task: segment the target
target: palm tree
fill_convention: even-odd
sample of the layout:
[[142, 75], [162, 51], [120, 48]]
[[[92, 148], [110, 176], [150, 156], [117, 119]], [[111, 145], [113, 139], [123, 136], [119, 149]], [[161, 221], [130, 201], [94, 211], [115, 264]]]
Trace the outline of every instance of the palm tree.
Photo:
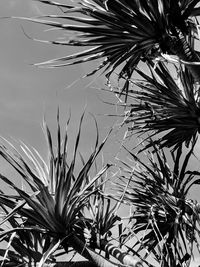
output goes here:
[[[59, 67], [82, 63], [102, 58], [101, 64], [87, 75], [92, 75], [101, 70], [105, 73], [110, 87], [110, 76], [116, 72], [118, 76], [119, 86], [116, 88], [111, 85], [112, 91], [120, 97], [125, 96], [125, 102], [120, 98], [120, 103], [125, 109], [122, 125], [128, 124], [128, 130], [131, 135], [144, 135], [145, 143], [139, 152], [143, 151], [147, 155], [143, 158], [134, 151], [125, 148], [135, 165], [130, 164], [124, 159], [116, 175], [105, 175], [112, 166], [108, 164], [91, 176], [92, 167], [107, 138], [99, 146], [98, 133], [94, 150], [86, 163], [80, 155], [83, 166], [77, 176], [77, 152], [81, 131], [82, 117], [77, 136], [72, 161], [69, 161], [67, 150], [68, 135], [66, 130], [62, 143], [58, 114], [57, 149], [55, 153], [49, 128], [45, 125], [50, 156], [49, 167], [37, 152], [22, 144], [21, 148], [27, 159], [14, 149], [14, 153], [4, 145], [0, 145], [0, 154], [20, 175], [27, 184], [32, 193], [25, 192], [4, 176], [0, 176], [1, 180], [14, 189], [15, 194], [11, 196], [2, 192], [0, 196], [0, 204], [5, 217], [1, 224], [9, 223], [10, 229], [2, 229], [0, 237], [10, 245], [1, 251], [3, 258], [2, 266], [11, 263], [28, 264], [32, 260], [42, 266], [47, 260], [52, 264], [56, 257], [54, 252], [61, 248], [66, 252], [75, 251], [87, 259], [86, 266], [140, 266], [144, 264], [154, 266], [151, 259], [162, 267], [189, 267], [194, 250], [199, 250], [199, 203], [188, 198], [188, 194], [193, 186], [199, 184], [199, 172], [189, 168], [199, 132], [199, 83], [200, 79], [199, 54], [197, 47], [199, 38], [198, 31], [199, 1], [195, 0], [90, 0], [72, 1], [70, 5], [48, 0], [37, 0], [42, 3], [60, 8], [61, 15], [50, 15], [34, 18], [20, 18], [66, 31], [76, 32], [75, 36], [65, 41], [43, 41], [50, 44], [83, 47], [82, 51], [75, 54], [37, 64], [39, 66]], [[122, 204], [131, 207], [128, 226], [118, 212]], [[115, 179], [119, 192], [119, 196], [110, 193], [107, 181], [108, 176]], [[39, 252], [33, 244], [47, 244]], [[17, 243], [23, 252], [20, 259]], [[113, 234], [118, 229], [117, 239]], [[30, 230], [31, 236], [25, 237]], [[113, 257], [120, 262], [114, 262]], [[144, 163], [147, 157], [148, 163]]]
[[[96, 59], [103, 59], [102, 63], [88, 75], [91, 75], [102, 69], [109, 81], [110, 76], [115, 72], [118, 74], [119, 86], [111, 89], [120, 96], [125, 95], [124, 107], [129, 108], [128, 119], [125, 112], [125, 122], [135, 123], [133, 129], [145, 133], [153, 130], [153, 136], [170, 130], [170, 132], [161, 137], [157, 142], [162, 146], [172, 147], [176, 148], [184, 142], [188, 147], [191, 139], [195, 137], [199, 130], [199, 95], [200, 67], [199, 54], [197, 50], [199, 39], [198, 31], [199, 1], [195, 0], [158, 0], [154, 1], [144, 0], [135, 0], [131, 1], [123, 0], [108, 0], [104, 1], [94, 0], [83, 0], [77, 3], [76, 1], [69, 5], [49, 0], [37, 0], [42, 3], [57, 7], [62, 11], [61, 15], [48, 15], [38, 18], [29, 18], [28, 20], [53, 27], [60, 30], [75, 32], [74, 36], [64, 41], [57, 40], [53, 41], [43, 41], [57, 45], [76, 46], [84, 47], [78, 53], [36, 64], [42, 66], [56, 67], [82, 63]], [[180, 85], [176, 83], [174, 78], [169, 71], [169, 67], [165, 61], [170, 61], [180, 70], [175, 70], [180, 77]], [[146, 81], [146, 85], [136, 81], [137, 73]], [[145, 62], [146, 67], [150, 67], [150, 76], [146, 75], [143, 67]], [[133, 101], [126, 105], [128, 96]], [[139, 86], [141, 90], [131, 89]], [[156, 82], [156, 78], [162, 80]]]
[[145, 159], [147, 159], [147, 164], [144, 159], [137, 156], [129, 150], [127, 150], [132, 160], [132, 164], [126, 164], [122, 167], [123, 173], [119, 176], [120, 181], [117, 185], [120, 192], [126, 187], [125, 195], [123, 200], [126, 204], [134, 206], [128, 229], [124, 237], [124, 244], [136, 235], [137, 241], [132, 245], [132, 249], [145, 253], [144, 259], [152, 254], [161, 267], [175, 266], [190, 266], [191, 258], [194, 252], [195, 245], [199, 251], [199, 242], [200, 238], [199, 225], [200, 204], [193, 200], [188, 198], [188, 194], [193, 186], [199, 184], [199, 177], [200, 173], [196, 171], [189, 171], [187, 167], [190, 159], [193, 154], [193, 149], [197, 141], [194, 141], [191, 148], [187, 152], [184, 157], [181, 146], [176, 152], [171, 152], [171, 164], [169, 164], [170, 159], [165, 152], [154, 145], [154, 155], [151, 151], [146, 151]]
[[[70, 5], [48, 0], [37, 0], [40, 2], [57, 7], [62, 11], [62, 15], [48, 15], [41, 18], [31, 18], [32, 21], [50, 26], [60, 30], [77, 32], [74, 36], [65, 41], [54, 40], [48, 42], [57, 45], [88, 47], [75, 54], [64, 56], [60, 58], [47, 61], [36, 65], [42, 66], [47, 65], [51, 67], [65, 66], [69, 65], [82, 63], [97, 59], [102, 59], [102, 63], [88, 75], [90, 75], [102, 69], [106, 75], [108, 79], [112, 73], [117, 72], [119, 79], [127, 78], [121, 90], [128, 90], [128, 82], [139, 62], [152, 62], [157, 58], [161, 58], [166, 55], [172, 55], [176, 56], [178, 61], [186, 64], [187, 69], [189, 69], [195, 81], [199, 82], [200, 78], [199, 55], [196, 49], [196, 43], [199, 39], [197, 17], [200, 13], [198, 5], [199, 0], [159, 0], [155, 1], [143, 0], [135, 0], [131, 1], [125, 0], [83, 0], [77, 3], [73, 1]], [[70, 20], [74, 24], [69, 24]]]
[[[139, 79], [132, 80], [133, 87], [127, 93], [129, 101], [120, 104], [127, 110], [124, 117], [123, 125], [128, 125], [129, 136], [137, 134], [139, 136], [148, 134], [147, 138], [155, 136], [154, 144], [157, 143], [161, 148], [166, 147], [172, 148], [175, 150], [184, 144], [189, 148], [190, 143], [197, 138], [200, 128], [200, 120], [199, 85], [193, 84], [191, 75], [188, 70], [180, 68], [178, 74], [173, 73], [161, 62], [157, 64], [156, 69], [149, 65], [151, 75], [146, 74], [140, 70], [136, 69], [141, 78]], [[152, 145], [152, 141], [145, 147]], [[117, 90], [115, 94], [119, 94]]]
[[[102, 63], [88, 75], [91, 75], [102, 69], [109, 80], [111, 74], [117, 71], [118, 79], [123, 83], [116, 89], [111, 89], [120, 96], [124, 95], [126, 103], [128, 97], [134, 102], [122, 104], [130, 110], [125, 115], [125, 123], [130, 122], [135, 126], [128, 128], [134, 131], [146, 132], [153, 130], [153, 136], [170, 130], [170, 132], [161, 137], [157, 142], [162, 146], [172, 147], [176, 148], [184, 142], [188, 147], [191, 139], [195, 137], [199, 130], [199, 90], [200, 70], [199, 53], [197, 49], [199, 39], [198, 30], [199, 1], [193, 0], [182, 1], [178, 0], [139, 1], [115, 0], [100, 1], [96, 0], [82, 1], [69, 5], [47, 0], [37, 0], [45, 4], [56, 6], [62, 11], [62, 15], [48, 15], [41, 18], [33, 18], [29, 20], [56, 28], [56, 29], [78, 33], [68, 40], [64, 41], [45, 41], [58, 45], [90, 47], [75, 54], [47, 61], [35, 65], [54, 67], [71, 65], [102, 58]], [[175, 70], [180, 76], [180, 85], [175, 82], [166, 63], [162, 60], [176, 63], [180, 70]], [[140, 62], [144, 62], [152, 70], [149, 78], [141, 67]], [[146, 85], [135, 80], [134, 70], [146, 81]], [[139, 86], [141, 90], [131, 89]], [[162, 80], [156, 83], [155, 79]], [[69, 24], [70, 20], [74, 24]]]
[[[80, 252], [88, 258], [92, 259], [89, 251], [84, 249], [85, 243], [82, 232], [84, 226], [88, 221], [84, 219], [83, 210], [89, 197], [98, 189], [94, 184], [110, 167], [109, 163], [106, 165], [90, 179], [89, 173], [99, 152], [105, 143], [106, 139], [99, 146], [98, 134], [94, 150], [87, 161], [86, 161], [76, 177], [75, 174], [77, 151], [79, 143], [81, 127], [83, 116], [82, 116], [76, 140], [72, 161], [68, 165], [68, 130], [64, 133], [64, 138], [62, 141], [58, 112], [57, 122], [58, 120], [57, 137], [57, 150], [54, 152], [52, 139], [50, 131], [47, 125], [45, 124], [46, 133], [49, 151], [49, 164], [48, 166], [36, 150], [33, 151], [24, 144], [20, 145], [22, 150], [27, 159], [26, 159], [12, 146], [14, 153], [3, 145], [1, 146], [0, 151], [1, 156], [14, 168], [28, 185], [26, 190], [22, 190], [18, 186], [3, 175], [0, 178], [17, 193], [13, 196], [1, 194], [1, 206], [7, 214], [1, 224], [1, 225], [8, 221], [10, 222], [12, 227], [1, 231], [1, 238], [5, 239], [9, 239], [9, 243], [16, 249], [15, 241], [19, 244], [19, 238], [23, 237], [21, 240], [24, 246], [26, 240], [30, 248], [32, 239], [27, 233], [31, 232], [34, 238], [41, 234], [41, 244], [45, 244], [40, 254], [35, 257], [34, 255], [37, 251], [29, 254], [36, 262], [41, 254], [40, 267], [55, 250], [62, 246], [67, 253], [73, 245]], [[14, 256], [15, 260], [22, 264], [26, 263], [25, 259]], [[4, 254], [5, 260], [11, 252], [6, 250]], [[11, 236], [15, 232], [15, 239]], [[66, 128], [68, 128], [69, 120], [68, 120]]]
[[[0, 155], [15, 169], [22, 179], [27, 185], [22, 189], [5, 176], [0, 173], [0, 179], [13, 189], [15, 193], [10, 195], [1, 191], [0, 198], [0, 205], [3, 213], [2, 226], [0, 234], [1, 240], [8, 244], [5, 249], [1, 249], [0, 254], [3, 258], [0, 266], [45, 266], [46, 263], [54, 267], [58, 256], [72, 252], [77, 252], [88, 261], [77, 263], [74, 266], [108, 266], [113, 267], [122, 265], [113, 262], [95, 251], [96, 250], [104, 251], [113, 256], [124, 264], [130, 263], [134, 266], [142, 266], [139, 260], [136, 259], [119, 249], [113, 247], [112, 240], [109, 240], [108, 234], [120, 219], [117, 213], [120, 203], [113, 205], [104, 192], [107, 179], [105, 175], [112, 164], [107, 164], [93, 174], [92, 169], [98, 155], [105, 143], [108, 137], [99, 145], [98, 127], [96, 141], [94, 149], [86, 162], [81, 155], [80, 159], [83, 165], [77, 173], [78, 163], [77, 156], [83, 117], [82, 115], [80, 123], [71, 162], [70, 161], [68, 147], [68, 130], [70, 119], [68, 120], [63, 140], [62, 139], [58, 111], [57, 120], [57, 149], [54, 148], [51, 132], [44, 121], [44, 126], [46, 133], [49, 155], [49, 164], [47, 164], [36, 150], [30, 148], [23, 143], [21, 145], [22, 154], [13, 145], [6, 141], [7, 145], [0, 145]], [[68, 266], [72, 263], [70, 259], [68, 263], [63, 262], [63, 266]], [[116, 256], [116, 249], [118, 252]]]

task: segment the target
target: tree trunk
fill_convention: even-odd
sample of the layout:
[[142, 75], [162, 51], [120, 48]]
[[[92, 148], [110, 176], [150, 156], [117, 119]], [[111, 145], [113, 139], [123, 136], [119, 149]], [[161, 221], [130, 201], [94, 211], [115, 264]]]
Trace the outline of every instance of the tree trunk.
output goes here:
[[106, 242], [102, 242], [101, 245], [102, 249], [108, 253], [110, 255], [111, 255], [124, 265], [134, 267], [143, 267], [143, 266], [142, 262], [137, 260], [132, 256], [125, 252], [121, 249], [120, 249], [114, 245], [110, 243], [105, 241]]
[[64, 239], [63, 243], [62, 241], [62, 246], [65, 248], [66, 245], [68, 249], [68, 245], [72, 246], [74, 249], [76, 251], [82, 256], [84, 257], [94, 264], [95, 264], [96, 267], [119, 267], [122, 265], [114, 263], [106, 259], [102, 256], [86, 246], [82, 241], [75, 236], [71, 236], [70, 238], [67, 238], [66, 244]]

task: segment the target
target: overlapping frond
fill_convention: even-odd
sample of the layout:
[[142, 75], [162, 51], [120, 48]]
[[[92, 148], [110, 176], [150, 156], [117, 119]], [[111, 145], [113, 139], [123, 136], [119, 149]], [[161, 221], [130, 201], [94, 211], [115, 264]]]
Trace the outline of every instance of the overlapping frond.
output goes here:
[[[27, 264], [31, 265], [35, 265], [40, 261], [43, 256], [49, 249], [52, 243], [58, 242], [58, 241], [44, 232], [44, 233], [38, 231], [34, 231], [33, 226], [28, 224], [28, 219], [26, 222], [23, 217], [20, 218], [19, 216], [16, 218], [13, 217], [8, 220], [10, 224], [10, 228], [15, 230], [10, 234], [4, 235], [1, 239], [1, 243], [5, 242], [6, 246], [2, 246], [0, 250], [1, 262], [1, 266], [26, 266]], [[48, 262], [55, 262], [56, 258], [52, 252], [49, 258], [48, 257]], [[57, 252], [61, 255], [63, 254], [63, 251], [57, 248]], [[1, 228], [1, 233], [3, 230]]]
[[145, 158], [140, 158], [128, 150], [131, 159], [135, 162], [135, 165], [130, 164], [126, 164], [124, 168], [124, 175], [119, 184], [120, 191], [124, 189], [124, 185], [127, 188], [124, 201], [133, 207], [132, 217], [130, 223], [131, 230], [127, 236], [127, 240], [137, 237], [138, 238], [133, 247], [141, 251], [146, 250], [146, 258], [152, 253], [159, 263], [163, 266], [182, 266], [182, 264], [189, 266], [191, 258], [194, 252], [195, 243], [198, 249], [199, 237], [199, 224], [200, 220], [199, 215], [200, 212], [199, 205], [195, 200], [188, 199], [188, 193], [193, 184], [199, 184], [199, 172], [188, 170], [188, 163], [193, 153], [195, 142], [186, 154], [183, 156], [181, 147], [176, 152], [171, 154], [171, 159], [168, 158], [164, 151], [154, 147], [155, 151], [153, 155], [147, 150]]
[[[127, 249], [127, 254], [107, 242], [111, 231], [119, 219], [117, 212], [120, 202], [113, 204], [112, 200], [106, 195], [103, 188], [105, 180], [101, 180], [111, 165], [107, 164], [91, 176], [91, 169], [107, 138], [100, 145], [97, 125], [97, 136], [93, 151], [86, 161], [81, 156], [82, 168], [77, 163], [78, 151], [84, 114], [81, 118], [76, 138], [71, 161], [68, 155], [68, 130], [70, 119], [67, 120], [66, 129], [62, 137], [58, 111], [57, 118], [57, 141], [55, 150], [52, 133], [44, 121], [44, 127], [48, 145], [49, 157], [48, 164], [36, 150], [22, 143], [20, 152], [13, 145], [6, 141], [6, 145], [0, 145], [0, 154], [16, 171], [28, 187], [22, 188], [12, 180], [0, 173], [0, 180], [13, 189], [14, 195], [0, 193], [0, 206], [4, 214], [0, 224], [0, 239], [8, 243], [7, 249], [0, 249], [0, 254], [3, 258], [2, 265], [13, 262], [23, 264], [31, 260], [39, 263], [39, 267], [51, 256], [53, 252], [62, 246], [67, 251], [71, 247], [96, 264], [104, 258], [91, 249], [98, 249], [111, 254], [114, 247], [115, 253], [114, 257], [124, 264], [135, 265], [142, 263], [136, 261], [128, 262], [123, 260], [131, 250], [138, 256], [140, 252], [147, 252], [142, 261], [148, 264], [148, 255], [152, 254], [162, 267], [175, 266], [189, 266], [195, 245], [199, 250], [200, 230], [200, 204], [188, 198], [188, 193], [193, 185], [200, 184], [200, 172], [187, 170], [200, 129], [199, 81], [200, 81], [199, 53], [196, 49], [195, 42], [199, 40], [198, 23], [195, 17], [200, 16], [199, 0], [91, 0], [71, 1], [71, 5], [49, 0], [37, 0], [38, 2], [59, 8], [58, 15], [48, 15], [32, 18], [19, 18], [67, 32], [74, 33], [68, 40], [66, 36], [53, 41], [39, 41], [56, 45], [80, 47], [77, 53], [35, 64], [41, 67], [62, 67], [97, 60], [102, 60], [86, 77], [102, 71], [109, 80], [115, 72], [118, 76], [119, 87], [116, 93], [120, 96], [125, 95], [125, 102], [120, 101], [126, 108], [124, 124], [128, 124], [130, 134], [147, 134], [148, 144], [144, 147], [148, 160], [148, 164], [130, 151], [130, 155], [136, 163], [133, 168], [124, 162], [126, 170], [121, 169], [125, 174], [120, 176], [118, 184], [123, 201], [135, 207], [130, 222], [127, 235], [121, 232], [119, 239], [119, 246], [126, 245], [126, 241], [130, 241], [131, 237], [138, 238], [134, 245]], [[178, 76], [174, 78], [165, 63], [159, 62], [161, 58], [165, 60], [175, 58]], [[163, 150], [164, 147], [172, 148], [171, 157], [172, 164], [168, 164], [167, 157]], [[140, 69], [140, 62], [145, 62], [150, 70], [149, 75]], [[101, 265], [111, 266], [115, 266], [106, 259]], [[188, 149], [184, 157], [182, 151], [183, 143]], [[133, 72], [140, 76], [140, 80], [132, 79]], [[154, 157], [147, 149], [153, 147]], [[4, 229], [5, 223], [12, 227]]]
[[147, 133], [151, 136], [157, 135], [155, 141], [161, 147], [167, 147], [176, 149], [184, 143], [188, 147], [192, 140], [197, 139], [200, 127], [200, 113], [199, 90], [199, 85], [193, 83], [191, 76], [187, 70], [180, 69], [179, 73], [179, 77], [176, 77], [160, 62], [155, 69], [151, 68], [152, 75], [148, 75], [138, 69], [137, 72], [141, 75], [142, 79], [138, 81], [132, 82], [136, 85], [128, 93], [130, 102], [124, 104], [127, 108], [125, 116], [124, 124], [128, 123], [129, 127], [129, 133], [132, 134], [134, 133], [143, 134]]
[[[49, 161], [47, 164], [35, 149], [32, 149], [22, 143], [21, 147], [22, 153], [8, 142], [4, 145], [0, 145], [0, 154], [18, 173], [26, 185], [23, 189], [10, 179], [0, 174], [0, 179], [13, 189], [16, 193], [12, 196], [2, 193], [0, 196], [0, 205], [3, 210], [8, 210], [0, 224], [4, 225], [7, 221], [12, 222], [15, 217], [15, 222], [19, 222], [18, 226], [12, 224], [12, 229], [4, 230], [0, 232], [0, 238], [8, 237], [15, 231], [17, 235], [21, 236], [25, 235], [27, 231], [35, 233], [36, 232], [49, 236], [52, 240], [48, 248], [45, 252], [45, 255], [49, 255], [55, 249], [65, 240], [65, 252], [67, 249], [67, 238], [73, 235], [77, 235], [80, 230], [80, 221], [83, 227], [81, 230], [83, 233], [87, 218], [84, 214], [84, 207], [87, 205], [92, 194], [95, 194], [97, 187], [96, 181], [100, 179], [106, 172], [111, 165], [107, 164], [94, 174], [91, 169], [97, 156], [108, 138], [108, 135], [100, 145], [99, 143], [98, 128], [96, 142], [93, 151], [78, 172], [79, 166], [77, 160], [77, 156], [81, 131], [82, 121], [84, 116], [82, 115], [76, 139], [72, 161], [68, 156], [68, 128], [64, 134], [64, 138], [62, 138], [58, 111], [57, 123], [57, 145], [55, 150], [52, 136], [48, 126], [44, 124], [48, 144], [49, 156]], [[67, 123], [67, 129], [70, 120]], [[45, 258], [40, 261], [46, 260], [46, 256]]]
[[[71, 55], [67, 55], [57, 59], [53, 59], [36, 65], [53, 67], [64, 66], [80, 63], [97, 59], [102, 59], [100, 65], [87, 75], [90, 75], [102, 69], [109, 78], [112, 73], [116, 71], [119, 75], [119, 79], [124, 78], [130, 79], [136, 67], [140, 61], [152, 60], [162, 53], [172, 53], [177, 52], [179, 56], [186, 54], [182, 59], [190, 61], [195, 61], [199, 58], [190, 55], [195, 54], [193, 45], [194, 41], [194, 36], [197, 32], [191, 17], [199, 15], [199, 10], [196, 6], [198, 1], [163, 0], [151, 1], [145, 1], [109, 0], [105, 1], [87, 0], [83, 0], [77, 3], [73, 1], [71, 5], [50, 1], [37, 0], [48, 5], [57, 6], [63, 13], [60, 15], [49, 15], [38, 18], [30, 18], [31, 21], [49, 26], [55, 29], [73, 32], [72, 36], [69, 39], [49, 41], [45, 42], [57, 45], [75, 46], [82, 47], [81, 51]], [[123, 86], [122, 91], [128, 89], [128, 81]], [[188, 45], [185, 36], [189, 36]]]
[[107, 242], [109, 237], [112, 235], [112, 231], [115, 226], [116, 226], [117, 222], [121, 220], [119, 216], [117, 214], [119, 208], [119, 204], [118, 202], [114, 203], [111, 202], [111, 199], [105, 196], [104, 193], [99, 191], [98, 193], [91, 198], [88, 206], [88, 210], [91, 218], [90, 221], [91, 222], [86, 229], [90, 236], [91, 237], [87, 240], [91, 243], [91, 247], [95, 247], [101, 249], [102, 247], [101, 245], [103, 241]]

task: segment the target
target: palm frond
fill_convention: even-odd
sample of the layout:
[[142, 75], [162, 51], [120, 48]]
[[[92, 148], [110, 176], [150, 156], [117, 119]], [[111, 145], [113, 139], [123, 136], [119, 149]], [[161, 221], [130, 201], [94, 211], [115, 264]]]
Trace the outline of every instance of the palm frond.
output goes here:
[[121, 220], [119, 216], [117, 214], [118, 208], [119, 210], [119, 205], [116, 201], [116, 203], [111, 203], [111, 199], [105, 195], [106, 194], [100, 191], [97, 191], [95, 195], [91, 197], [90, 201], [88, 204], [88, 208], [87, 208], [90, 214], [91, 219], [90, 223], [86, 228], [89, 235], [87, 234], [89, 236], [88, 241], [89, 242], [91, 247], [95, 247], [99, 249], [103, 249], [101, 245], [103, 241], [107, 242], [108, 240], [107, 238], [111, 236], [113, 228], [115, 227], [117, 222]]
[[136, 236], [139, 238], [132, 247], [137, 248], [138, 252], [146, 250], [148, 255], [152, 253], [159, 263], [163, 266], [175, 266], [185, 263], [187, 267], [190, 259], [194, 251], [195, 243], [198, 248], [199, 237], [199, 204], [194, 200], [188, 199], [188, 192], [192, 184], [199, 181], [199, 173], [187, 170], [187, 164], [192, 155], [194, 146], [183, 156], [180, 148], [176, 152], [172, 152], [171, 157], [171, 164], [163, 150], [159, 149], [154, 146], [154, 155], [149, 151], [145, 151], [146, 158], [140, 158], [130, 151], [128, 153], [135, 163], [135, 167], [131, 164], [125, 166], [123, 180], [121, 177], [118, 186], [121, 192], [126, 185], [127, 189], [124, 199], [126, 203], [134, 207], [130, 224], [131, 229], [127, 236], [127, 240]]
[[[35, 65], [54, 67], [65, 66], [82, 63], [97, 59], [102, 59], [100, 65], [86, 76], [91, 75], [100, 70], [104, 71], [108, 79], [112, 73], [117, 72], [120, 78], [126, 78], [127, 82], [122, 86], [122, 91], [128, 90], [129, 85], [128, 81], [131, 77], [135, 69], [140, 61], [152, 60], [162, 53], [177, 53], [184, 60], [189, 59], [183, 55], [186, 54], [190, 56], [189, 61], [198, 61], [194, 47], [187, 43], [185, 36], [192, 36], [193, 42], [196, 31], [196, 27], [191, 22], [191, 18], [197, 11], [196, 6], [198, 1], [183, 1], [178, 0], [172, 1], [167, 0], [145, 1], [110, 0], [104, 1], [88, 0], [83, 0], [77, 3], [72, 2], [72, 6], [52, 1], [37, 0], [40, 2], [52, 6], [56, 6], [64, 13], [61, 15], [48, 15], [37, 18], [21, 18], [52, 27], [55, 29], [67, 31], [75, 33], [69, 40], [63, 40], [45, 41], [43, 42], [59, 45], [84, 47], [80, 52], [44, 62]], [[194, 56], [189, 55], [189, 50]], [[73, 22], [70, 25], [69, 21]]]
[[162, 63], [159, 63], [155, 69], [150, 68], [152, 75], [148, 75], [138, 69], [137, 71], [143, 79], [140, 81], [133, 81], [135, 87], [128, 93], [130, 101], [124, 104], [127, 107], [125, 115], [124, 124], [128, 124], [129, 135], [136, 133], [140, 134], [149, 133], [150, 137], [157, 136], [155, 142], [161, 147], [167, 147], [172, 148], [175, 150], [184, 143], [187, 147], [198, 137], [200, 123], [199, 118], [200, 113], [199, 98], [199, 89], [198, 85], [193, 84], [191, 80], [191, 76], [187, 70], [180, 69], [179, 75], [178, 79], [172, 75]]
[[[18, 266], [23, 265], [29, 263], [35, 264], [41, 260], [43, 254], [49, 249], [52, 240], [54, 239], [46, 233], [35, 228], [31, 224], [31, 220], [26, 220], [25, 216], [21, 216], [18, 214], [17, 216], [13, 216], [7, 219], [7, 225], [6, 225], [9, 230], [5, 230], [1, 229], [0, 234], [1, 238], [1, 242], [6, 242], [6, 246], [3, 246], [0, 251], [0, 256], [2, 257], [1, 266]], [[48, 262], [54, 261], [56, 259], [52, 254]], [[8, 213], [4, 207], [5, 215]]]
[[[84, 113], [81, 118], [75, 143], [72, 159], [68, 158], [68, 133], [69, 119], [67, 122], [67, 129], [64, 133], [64, 139], [62, 139], [61, 132], [61, 128], [59, 120], [59, 111], [58, 109], [57, 122], [57, 146], [55, 150], [51, 131], [45, 123], [45, 128], [48, 145], [49, 155], [49, 164], [45, 162], [36, 150], [30, 148], [22, 143], [22, 152], [19, 152], [17, 148], [7, 142], [6, 146], [0, 144], [0, 154], [20, 175], [22, 179], [28, 186], [22, 190], [18, 185], [14, 183], [6, 176], [0, 175], [0, 179], [13, 189], [15, 193], [13, 197], [2, 193], [0, 196], [1, 207], [7, 211], [3, 219], [2, 224], [8, 222], [12, 222], [13, 218], [23, 218], [23, 222], [27, 221], [31, 229], [47, 233], [50, 237], [54, 238], [55, 246], [49, 246], [44, 257], [49, 256], [54, 249], [58, 247], [60, 239], [61, 244], [65, 243], [65, 248], [67, 251], [67, 238], [78, 233], [80, 227], [79, 222], [88, 221], [87, 216], [84, 216], [84, 207], [87, 206], [91, 195], [96, 193], [97, 187], [97, 182], [107, 171], [112, 164], [108, 164], [104, 166], [93, 175], [92, 167], [97, 157], [105, 143], [109, 135], [99, 144], [99, 136], [98, 131], [94, 149], [78, 173], [77, 153], [79, 146], [79, 141], [81, 137], [81, 130]], [[7, 230], [0, 233], [1, 238], [8, 236], [14, 232], [23, 232], [23, 227], [17, 225], [13, 226], [13, 231]], [[63, 243], [61, 238], [65, 238]], [[41, 259], [41, 264], [43, 263], [43, 259]], [[24, 227], [25, 232], [27, 227]]]

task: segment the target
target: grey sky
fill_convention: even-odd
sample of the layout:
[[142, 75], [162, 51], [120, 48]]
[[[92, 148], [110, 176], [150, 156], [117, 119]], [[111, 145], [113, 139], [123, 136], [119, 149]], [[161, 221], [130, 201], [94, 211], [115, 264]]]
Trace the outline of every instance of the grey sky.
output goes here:
[[[101, 77], [88, 86], [92, 79], [79, 80], [75, 84], [68, 88], [68, 86], [77, 80], [92, 68], [87, 64], [83, 66], [79, 65], [65, 68], [53, 69], [40, 69], [31, 64], [72, 53], [72, 49], [64, 47], [57, 47], [33, 41], [26, 37], [23, 30], [29, 35], [36, 38], [43, 39], [47, 38], [54, 39], [55, 32], [45, 32], [45, 28], [39, 25], [24, 21], [8, 19], [2, 19], [0, 22], [1, 47], [0, 52], [0, 118], [1, 130], [0, 135], [19, 138], [37, 147], [41, 147], [43, 140], [40, 128], [42, 120], [44, 114], [46, 114], [47, 121], [51, 126], [55, 120], [57, 107], [59, 104], [61, 111], [61, 116], [64, 120], [70, 107], [71, 108], [73, 121], [78, 126], [78, 119], [86, 104], [87, 112], [91, 112], [95, 114], [103, 114], [112, 109], [100, 101], [99, 97], [105, 100], [105, 94], [99, 92], [91, 88], [94, 86], [99, 87], [104, 83]], [[35, 1], [19, 0], [0, 0], [0, 17], [5, 16], [35, 16], [48, 13], [52, 10], [45, 6]], [[96, 117], [104, 134], [111, 121], [109, 118], [100, 117]], [[91, 135], [93, 135], [93, 127], [87, 124], [93, 125], [91, 118], [86, 120], [87, 141], [91, 140]], [[108, 93], [106, 98], [111, 98]]]

